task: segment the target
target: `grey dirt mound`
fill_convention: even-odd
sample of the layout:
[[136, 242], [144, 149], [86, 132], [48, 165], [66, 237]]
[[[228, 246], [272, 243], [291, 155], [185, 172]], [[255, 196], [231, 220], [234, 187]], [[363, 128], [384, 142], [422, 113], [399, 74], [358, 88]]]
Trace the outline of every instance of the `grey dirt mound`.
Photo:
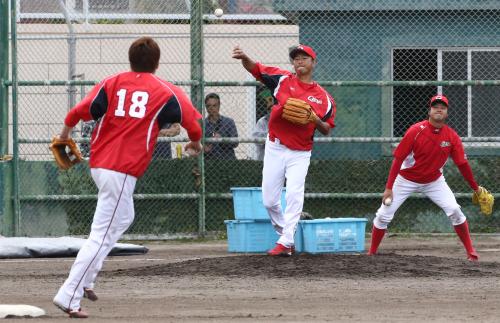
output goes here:
[[413, 277], [464, 277], [479, 276], [500, 277], [500, 264], [484, 262], [474, 263], [463, 260], [431, 256], [417, 256], [399, 255], [390, 253], [375, 256], [359, 255], [331, 254], [317, 255], [303, 254], [291, 257], [272, 257], [261, 255], [247, 255], [190, 260], [181, 262], [158, 265], [108, 272], [104, 275], [137, 276], [168, 276], [172, 277], [193, 276], [219, 276], [239, 278], [262, 276], [272, 278], [290, 277], [301, 278], [311, 277], [340, 278], [352, 279], [361, 278], [379, 278], [390, 277], [394, 278]]

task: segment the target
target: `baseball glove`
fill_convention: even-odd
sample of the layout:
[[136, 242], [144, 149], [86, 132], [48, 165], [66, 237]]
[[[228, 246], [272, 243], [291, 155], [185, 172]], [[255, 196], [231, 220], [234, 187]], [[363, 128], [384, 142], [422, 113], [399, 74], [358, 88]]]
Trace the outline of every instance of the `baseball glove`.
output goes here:
[[[55, 159], [55, 161], [59, 168], [66, 170], [70, 168], [74, 165], [82, 161], [83, 159], [80, 151], [73, 139], [69, 138], [65, 140], [60, 139], [58, 136], [54, 136], [51, 143], [49, 147], [53, 154]], [[67, 152], [66, 147], [69, 147]]]
[[488, 216], [492, 214], [492, 211], [494, 203], [494, 198], [492, 194], [483, 187], [479, 186], [479, 193], [474, 192], [472, 196], [472, 200], [473, 204], [479, 205], [481, 213]]
[[316, 122], [318, 117], [315, 113], [310, 105], [306, 102], [302, 100], [294, 98], [288, 98], [285, 104], [283, 109], [282, 118], [292, 123], [296, 124], [305, 125], [312, 122]]

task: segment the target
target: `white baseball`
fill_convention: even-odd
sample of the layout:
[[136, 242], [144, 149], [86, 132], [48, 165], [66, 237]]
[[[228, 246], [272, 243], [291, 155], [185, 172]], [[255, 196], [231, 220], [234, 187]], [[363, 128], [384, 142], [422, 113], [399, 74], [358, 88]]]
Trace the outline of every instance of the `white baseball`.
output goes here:
[[223, 14], [223, 9], [221, 8], [217, 8], [216, 10], [215, 8], [214, 15], [217, 17], [221, 17]]
[[384, 204], [387, 206], [390, 206], [392, 203], [392, 199], [389, 197], [384, 200]]

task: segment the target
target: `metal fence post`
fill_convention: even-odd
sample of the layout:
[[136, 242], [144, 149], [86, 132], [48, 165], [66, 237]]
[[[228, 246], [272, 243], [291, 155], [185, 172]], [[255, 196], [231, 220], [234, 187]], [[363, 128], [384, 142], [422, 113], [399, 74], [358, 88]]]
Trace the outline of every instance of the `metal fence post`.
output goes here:
[[0, 94], [0, 104], [1, 108], [0, 121], [0, 189], [2, 198], [0, 200], [0, 233], [11, 237], [14, 233], [14, 216], [12, 200], [13, 182], [12, 160], [9, 155], [9, 114], [8, 85], [6, 84], [8, 80], [9, 66], [9, 0], [0, 0]]
[[12, 64], [11, 73], [12, 87], [11, 91], [12, 95], [12, 124], [13, 152], [13, 163], [12, 167], [13, 179], [13, 197], [12, 201], [13, 203], [14, 235], [18, 236], [19, 232], [21, 211], [19, 194], [20, 186], [19, 147], [19, 123], [18, 118], [19, 114], [18, 107], [18, 83], [17, 54], [17, 27], [16, 23], [17, 21], [16, 17], [17, 11], [17, 1], [12, 0], [10, 7], [10, 26], [12, 43], [11, 41], [11, 56]]
[[[203, 0], [193, 0], [191, 3], [190, 17], [191, 53], [191, 80], [196, 81], [191, 87], [191, 99], [193, 103], [203, 115], [203, 97], [204, 93], [203, 86], [204, 79], [203, 72], [204, 67], [203, 60]], [[199, 189], [199, 214], [198, 231], [199, 235], [203, 237], [206, 231], [206, 206], [205, 202], [206, 197], [205, 186], [205, 171], [203, 153], [202, 151], [198, 160], [199, 173], [201, 178], [201, 181]], [[204, 145], [204, 137], [202, 137], [202, 142]], [[203, 128], [203, 133], [205, 132]]]

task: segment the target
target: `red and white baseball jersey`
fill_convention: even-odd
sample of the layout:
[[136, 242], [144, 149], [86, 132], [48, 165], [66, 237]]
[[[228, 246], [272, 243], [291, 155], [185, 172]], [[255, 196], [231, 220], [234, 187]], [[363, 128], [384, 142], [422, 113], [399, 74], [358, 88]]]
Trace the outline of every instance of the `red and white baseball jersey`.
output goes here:
[[438, 179], [442, 174], [443, 168], [447, 161], [450, 155], [457, 166], [468, 163], [461, 139], [453, 129], [446, 125], [441, 128], [434, 128], [427, 119], [413, 125], [408, 129], [399, 145], [395, 150], [393, 154], [395, 158], [404, 160], [399, 173], [404, 178], [417, 183], [429, 183]]
[[273, 95], [275, 103], [270, 114], [269, 125], [269, 139], [278, 138], [280, 143], [293, 150], [307, 151], [312, 150], [314, 133], [316, 128], [315, 124], [311, 123], [304, 125], [296, 125], [282, 118], [283, 107], [287, 99], [291, 97], [303, 100], [310, 104], [314, 111], [322, 121], [327, 122], [333, 129], [336, 110], [335, 100], [321, 86], [316, 83], [308, 84], [301, 82], [296, 75], [288, 71], [273, 67], [266, 66], [257, 62], [255, 67], [251, 72], [254, 77], [268, 87]]
[[125, 72], [107, 78], [94, 87], [90, 93], [67, 114], [65, 121], [66, 126], [73, 127], [80, 121], [99, 120], [93, 132], [91, 141], [90, 162], [90, 168], [103, 168], [117, 171], [139, 177], [145, 172], [150, 162], [159, 131], [165, 123], [179, 123], [187, 130], [189, 137], [193, 142], [201, 139], [201, 128], [197, 120], [201, 118], [201, 114], [196, 110], [187, 96], [181, 89], [151, 73]]

